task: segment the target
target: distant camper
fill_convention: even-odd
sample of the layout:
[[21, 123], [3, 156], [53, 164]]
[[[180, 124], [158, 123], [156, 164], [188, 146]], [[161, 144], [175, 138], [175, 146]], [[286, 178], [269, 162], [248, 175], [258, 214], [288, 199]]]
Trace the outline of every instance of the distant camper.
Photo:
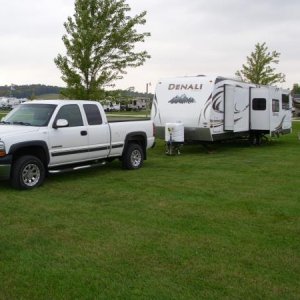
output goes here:
[[293, 103], [295, 116], [300, 117], [300, 94], [295, 94], [293, 97]]
[[120, 103], [115, 102], [111, 101], [103, 101], [102, 104], [105, 112], [111, 112], [120, 111]]
[[148, 98], [144, 98], [138, 97], [134, 99], [127, 105], [127, 110], [131, 110], [136, 111], [145, 110], [147, 107], [147, 101], [149, 101], [149, 99]]
[[185, 142], [206, 141], [210, 142], [238, 137], [249, 137], [256, 143], [260, 142], [263, 135], [267, 134], [274, 136], [290, 133], [292, 125], [291, 120], [292, 102], [289, 90], [285, 90], [272, 86], [262, 86], [254, 84], [245, 83], [240, 81], [219, 76], [195, 76], [191, 77], [179, 77], [163, 79], [157, 84], [151, 112], [151, 117], [156, 127], [158, 137], [164, 138], [165, 134], [165, 124], [177, 122], [184, 124], [184, 132]]
[[20, 104], [25, 102], [29, 100], [26, 98], [18, 99], [20, 98], [8, 97], [0, 97], [0, 109], [3, 109], [10, 110], [14, 108]]

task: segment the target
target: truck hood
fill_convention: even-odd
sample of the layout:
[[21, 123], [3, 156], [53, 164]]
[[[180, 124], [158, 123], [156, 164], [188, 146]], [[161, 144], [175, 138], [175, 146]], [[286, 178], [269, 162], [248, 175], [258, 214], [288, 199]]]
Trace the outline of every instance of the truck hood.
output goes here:
[[37, 132], [39, 129], [39, 127], [28, 126], [14, 125], [0, 125], [0, 140], [4, 137], [8, 137], [14, 135], [26, 134], [32, 132]]

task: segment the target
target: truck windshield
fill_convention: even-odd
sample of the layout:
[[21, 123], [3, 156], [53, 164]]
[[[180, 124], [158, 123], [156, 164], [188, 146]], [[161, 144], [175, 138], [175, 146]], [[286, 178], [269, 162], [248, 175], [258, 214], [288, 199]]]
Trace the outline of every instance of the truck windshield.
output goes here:
[[19, 125], [38, 126], [38, 127], [43, 126], [47, 126], [54, 111], [57, 105], [51, 104], [21, 104], [8, 114], [4, 119], [2, 123], [7, 124]]

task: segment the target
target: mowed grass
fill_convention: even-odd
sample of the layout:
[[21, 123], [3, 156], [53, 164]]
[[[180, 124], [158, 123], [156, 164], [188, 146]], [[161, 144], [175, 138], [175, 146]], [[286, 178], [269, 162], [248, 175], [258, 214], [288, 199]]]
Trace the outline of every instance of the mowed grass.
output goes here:
[[180, 156], [165, 156], [163, 141], [158, 140], [157, 146], [149, 151], [143, 168], [135, 171], [121, 170], [118, 160], [101, 168], [60, 175], [50, 176], [42, 187], [31, 191], [15, 191], [5, 182], [0, 182], [0, 299], [299, 299], [300, 291], [300, 142], [297, 135], [300, 130], [300, 122], [294, 122], [293, 134], [284, 136], [258, 147], [250, 147], [244, 142], [226, 143], [214, 145], [209, 155], [202, 146], [184, 146]]
[[10, 111], [8, 110], [1, 110], [0, 108], [0, 120], [2, 117], [6, 117], [4, 116]]

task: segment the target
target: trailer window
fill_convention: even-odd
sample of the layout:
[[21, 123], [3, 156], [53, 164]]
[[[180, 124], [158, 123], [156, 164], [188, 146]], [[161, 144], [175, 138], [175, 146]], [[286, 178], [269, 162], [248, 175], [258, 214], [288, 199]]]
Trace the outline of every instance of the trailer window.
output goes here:
[[266, 110], [266, 99], [264, 98], [254, 98], [252, 101], [252, 109], [255, 110], [262, 110], [260, 111]]
[[89, 125], [98, 125], [102, 124], [102, 120], [100, 112], [98, 106], [94, 104], [85, 104], [83, 105], [84, 109], [87, 119]]
[[282, 94], [282, 109], [285, 110], [289, 110], [289, 95], [286, 94]]
[[272, 112], [279, 112], [279, 100], [275, 99], [272, 99]]

